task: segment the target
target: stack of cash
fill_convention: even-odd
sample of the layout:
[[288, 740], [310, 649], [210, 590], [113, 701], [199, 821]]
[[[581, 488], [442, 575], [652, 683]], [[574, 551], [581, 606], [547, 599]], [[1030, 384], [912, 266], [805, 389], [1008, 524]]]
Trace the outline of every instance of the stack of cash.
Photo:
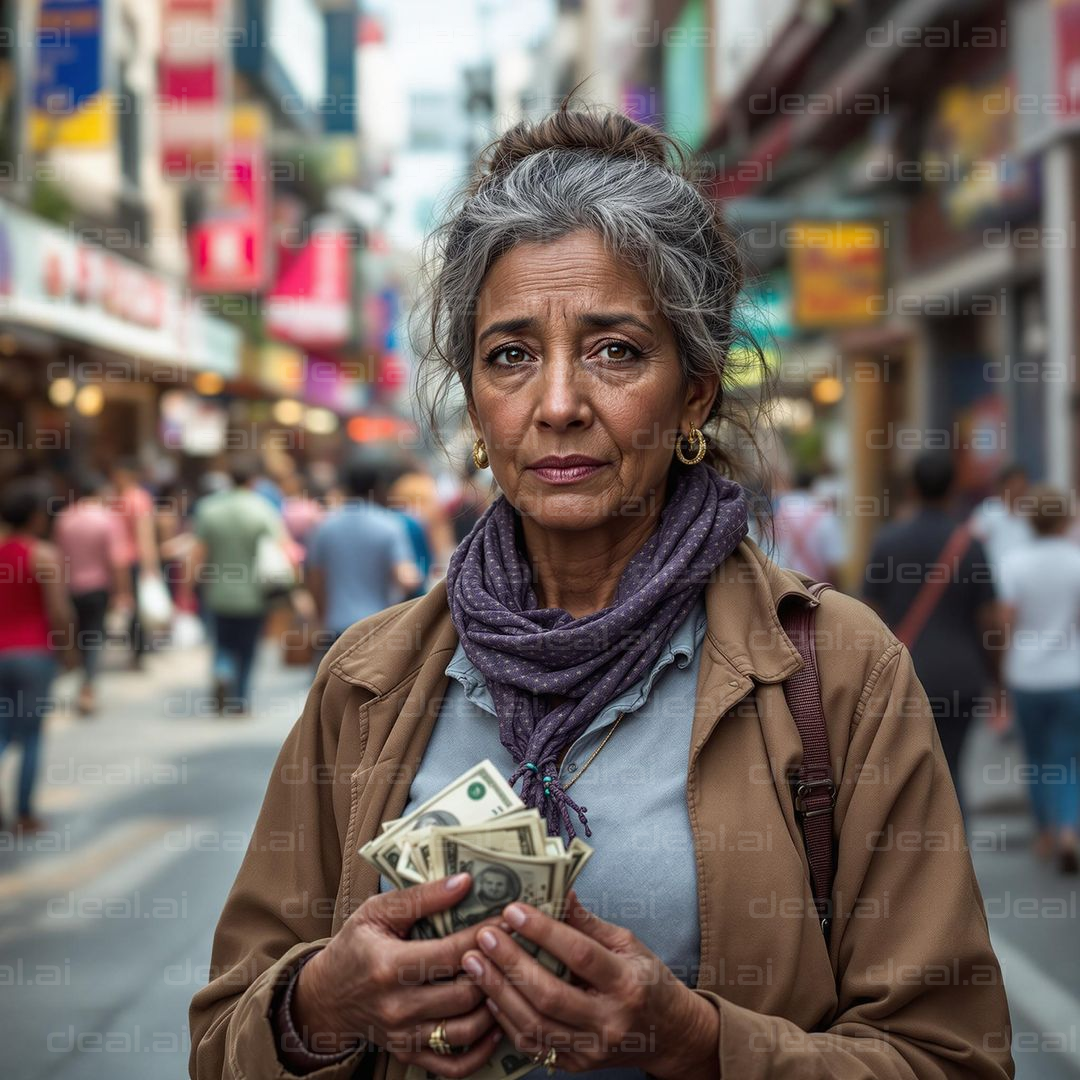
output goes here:
[[[381, 834], [362, 847], [358, 853], [399, 889], [465, 871], [472, 875], [472, 889], [456, 907], [415, 923], [411, 934], [418, 938], [443, 937], [499, 914], [508, 903], [520, 900], [550, 914], [561, 914], [565, 897], [594, 850], [577, 836], [568, 846], [561, 838], [548, 836], [545, 822], [535, 808], [527, 809], [490, 760], [483, 760], [404, 817], [383, 823]], [[504, 1040], [485, 1068], [473, 1076], [479, 1080], [509, 1080], [529, 1072], [536, 1064]], [[567, 976], [564, 966], [520, 936], [514, 938], [561, 978]], [[412, 1068], [409, 1075], [424, 1076], [424, 1071]]]

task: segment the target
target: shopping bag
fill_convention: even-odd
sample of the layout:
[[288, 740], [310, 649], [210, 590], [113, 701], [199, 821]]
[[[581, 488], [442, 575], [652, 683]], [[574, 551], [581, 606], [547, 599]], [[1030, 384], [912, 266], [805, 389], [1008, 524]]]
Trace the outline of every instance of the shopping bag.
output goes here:
[[146, 627], [157, 629], [167, 629], [173, 616], [173, 606], [171, 598], [162, 578], [155, 574], [143, 573], [139, 576], [136, 599], [140, 622]]
[[296, 582], [296, 568], [281, 540], [275, 536], [265, 533], [258, 540], [256, 549], [255, 566], [255, 577], [258, 584], [268, 593], [274, 593], [289, 589]]

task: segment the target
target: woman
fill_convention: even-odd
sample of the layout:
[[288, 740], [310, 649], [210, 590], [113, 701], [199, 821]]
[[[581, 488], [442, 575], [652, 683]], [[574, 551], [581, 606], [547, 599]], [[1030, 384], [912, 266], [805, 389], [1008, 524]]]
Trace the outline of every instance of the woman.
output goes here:
[[19, 744], [22, 752], [17, 789], [15, 829], [20, 833], [35, 833], [44, 827], [33, 806], [39, 764], [42, 722], [52, 705], [51, 688], [57, 669], [56, 652], [70, 668], [77, 660], [73, 648], [73, 613], [64, 585], [64, 571], [58, 549], [41, 538], [47, 527], [47, 493], [42, 483], [31, 477], [10, 482], [0, 497], [0, 755], [9, 745]]
[[[908, 654], [864, 605], [830, 591], [816, 609], [822, 690], [839, 793], [834, 811], [838, 857], [829, 937], [819, 924], [789, 779], [803, 753], [782, 685], [801, 663], [777, 616], [780, 603], [815, 604], [803, 580], [769, 563], [746, 535], [746, 500], [709, 435], [728, 414], [722, 392], [740, 272], [715, 206], [668, 156], [666, 138], [620, 115], [571, 112], [565, 108], [539, 123], [519, 125], [494, 144], [446, 229], [430, 296], [432, 339], [426, 355], [464, 388], [478, 467], [490, 467], [502, 493], [455, 552], [446, 578], [424, 596], [353, 625], [328, 656], [277, 764], [249, 851], [218, 926], [210, 983], [191, 1004], [194, 1078], [314, 1074], [327, 1077], [471, 1076], [506, 1034], [558, 1073], [619, 1079], [763, 1076], [1011, 1077], [1008, 1011], [944, 758]], [[488, 756], [559, 836], [588, 831], [594, 851], [563, 923], [516, 903], [497, 922], [436, 941], [406, 940], [417, 917], [454, 906], [471, 889], [470, 875], [389, 893], [356, 852], [379, 828]], [[574, 982], [557, 981], [505, 933], [511, 928], [569, 965]], [[535, 767], [554, 777], [546, 794]]]
[[1036, 852], [1045, 859], [1056, 854], [1060, 871], [1071, 875], [1080, 871], [1080, 785], [1076, 776], [1080, 751], [1080, 549], [1065, 535], [1072, 519], [1067, 496], [1051, 488], [1038, 485], [1024, 499], [1032, 511], [1028, 516], [1035, 538], [1003, 555], [1000, 588], [1010, 646], [1005, 658], [1005, 680], [1014, 704], [1016, 718], [1028, 759], [1031, 802], [1037, 828]]

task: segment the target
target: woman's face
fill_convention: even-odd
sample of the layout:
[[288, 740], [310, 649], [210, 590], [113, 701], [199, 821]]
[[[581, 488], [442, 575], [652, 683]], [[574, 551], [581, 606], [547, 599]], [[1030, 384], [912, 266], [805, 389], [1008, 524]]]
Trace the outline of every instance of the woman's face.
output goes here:
[[[493, 475], [512, 506], [544, 527], [577, 531], [592, 528], [621, 515], [647, 516], [661, 507], [677, 434], [702, 424], [719, 385], [716, 377], [683, 388], [676, 342], [669, 322], [657, 309], [643, 280], [632, 267], [611, 257], [596, 234], [582, 230], [550, 243], [520, 243], [491, 266], [478, 294], [470, 411], [474, 429], [485, 440]], [[560, 484], [532, 467], [541, 457], [582, 454], [603, 463], [580, 478]]]

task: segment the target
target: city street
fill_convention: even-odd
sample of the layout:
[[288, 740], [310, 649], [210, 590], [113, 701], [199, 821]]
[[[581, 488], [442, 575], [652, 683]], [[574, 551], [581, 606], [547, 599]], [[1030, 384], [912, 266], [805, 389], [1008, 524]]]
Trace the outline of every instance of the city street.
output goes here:
[[[256, 718], [244, 720], [211, 717], [201, 694], [206, 660], [201, 649], [154, 653], [142, 675], [119, 670], [113, 655], [101, 689], [107, 708], [94, 720], [79, 720], [62, 707], [50, 720], [40, 807], [55, 829], [14, 849], [11, 839], [0, 853], [0, 976], [7, 991], [0, 1026], [5, 1052], [4, 1078], [19, 1080], [174, 1080], [187, 1074], [187, 1003], [194, 989], [205, 981], [213, 926], [244, 849], [279, 744], [299, 711], [310, 675], [305, 669], [282, 669], [267, 649], [256, 680]], [[1077, 887], [1037, 864], [1027, 847], [1028, 828], [1017, 784], [1019, 763], [1014, 747], [980, 731], [968, 762], [969, 792], [977, 812], [971, 839], [995, 941], [1006, 972], [1014, 1020], [1017, 1075], [1024, 1080], [1054, 1080], [1080, 1076], [1080, 946]], [[10, 761], [2, 774], [10, 792]]]

